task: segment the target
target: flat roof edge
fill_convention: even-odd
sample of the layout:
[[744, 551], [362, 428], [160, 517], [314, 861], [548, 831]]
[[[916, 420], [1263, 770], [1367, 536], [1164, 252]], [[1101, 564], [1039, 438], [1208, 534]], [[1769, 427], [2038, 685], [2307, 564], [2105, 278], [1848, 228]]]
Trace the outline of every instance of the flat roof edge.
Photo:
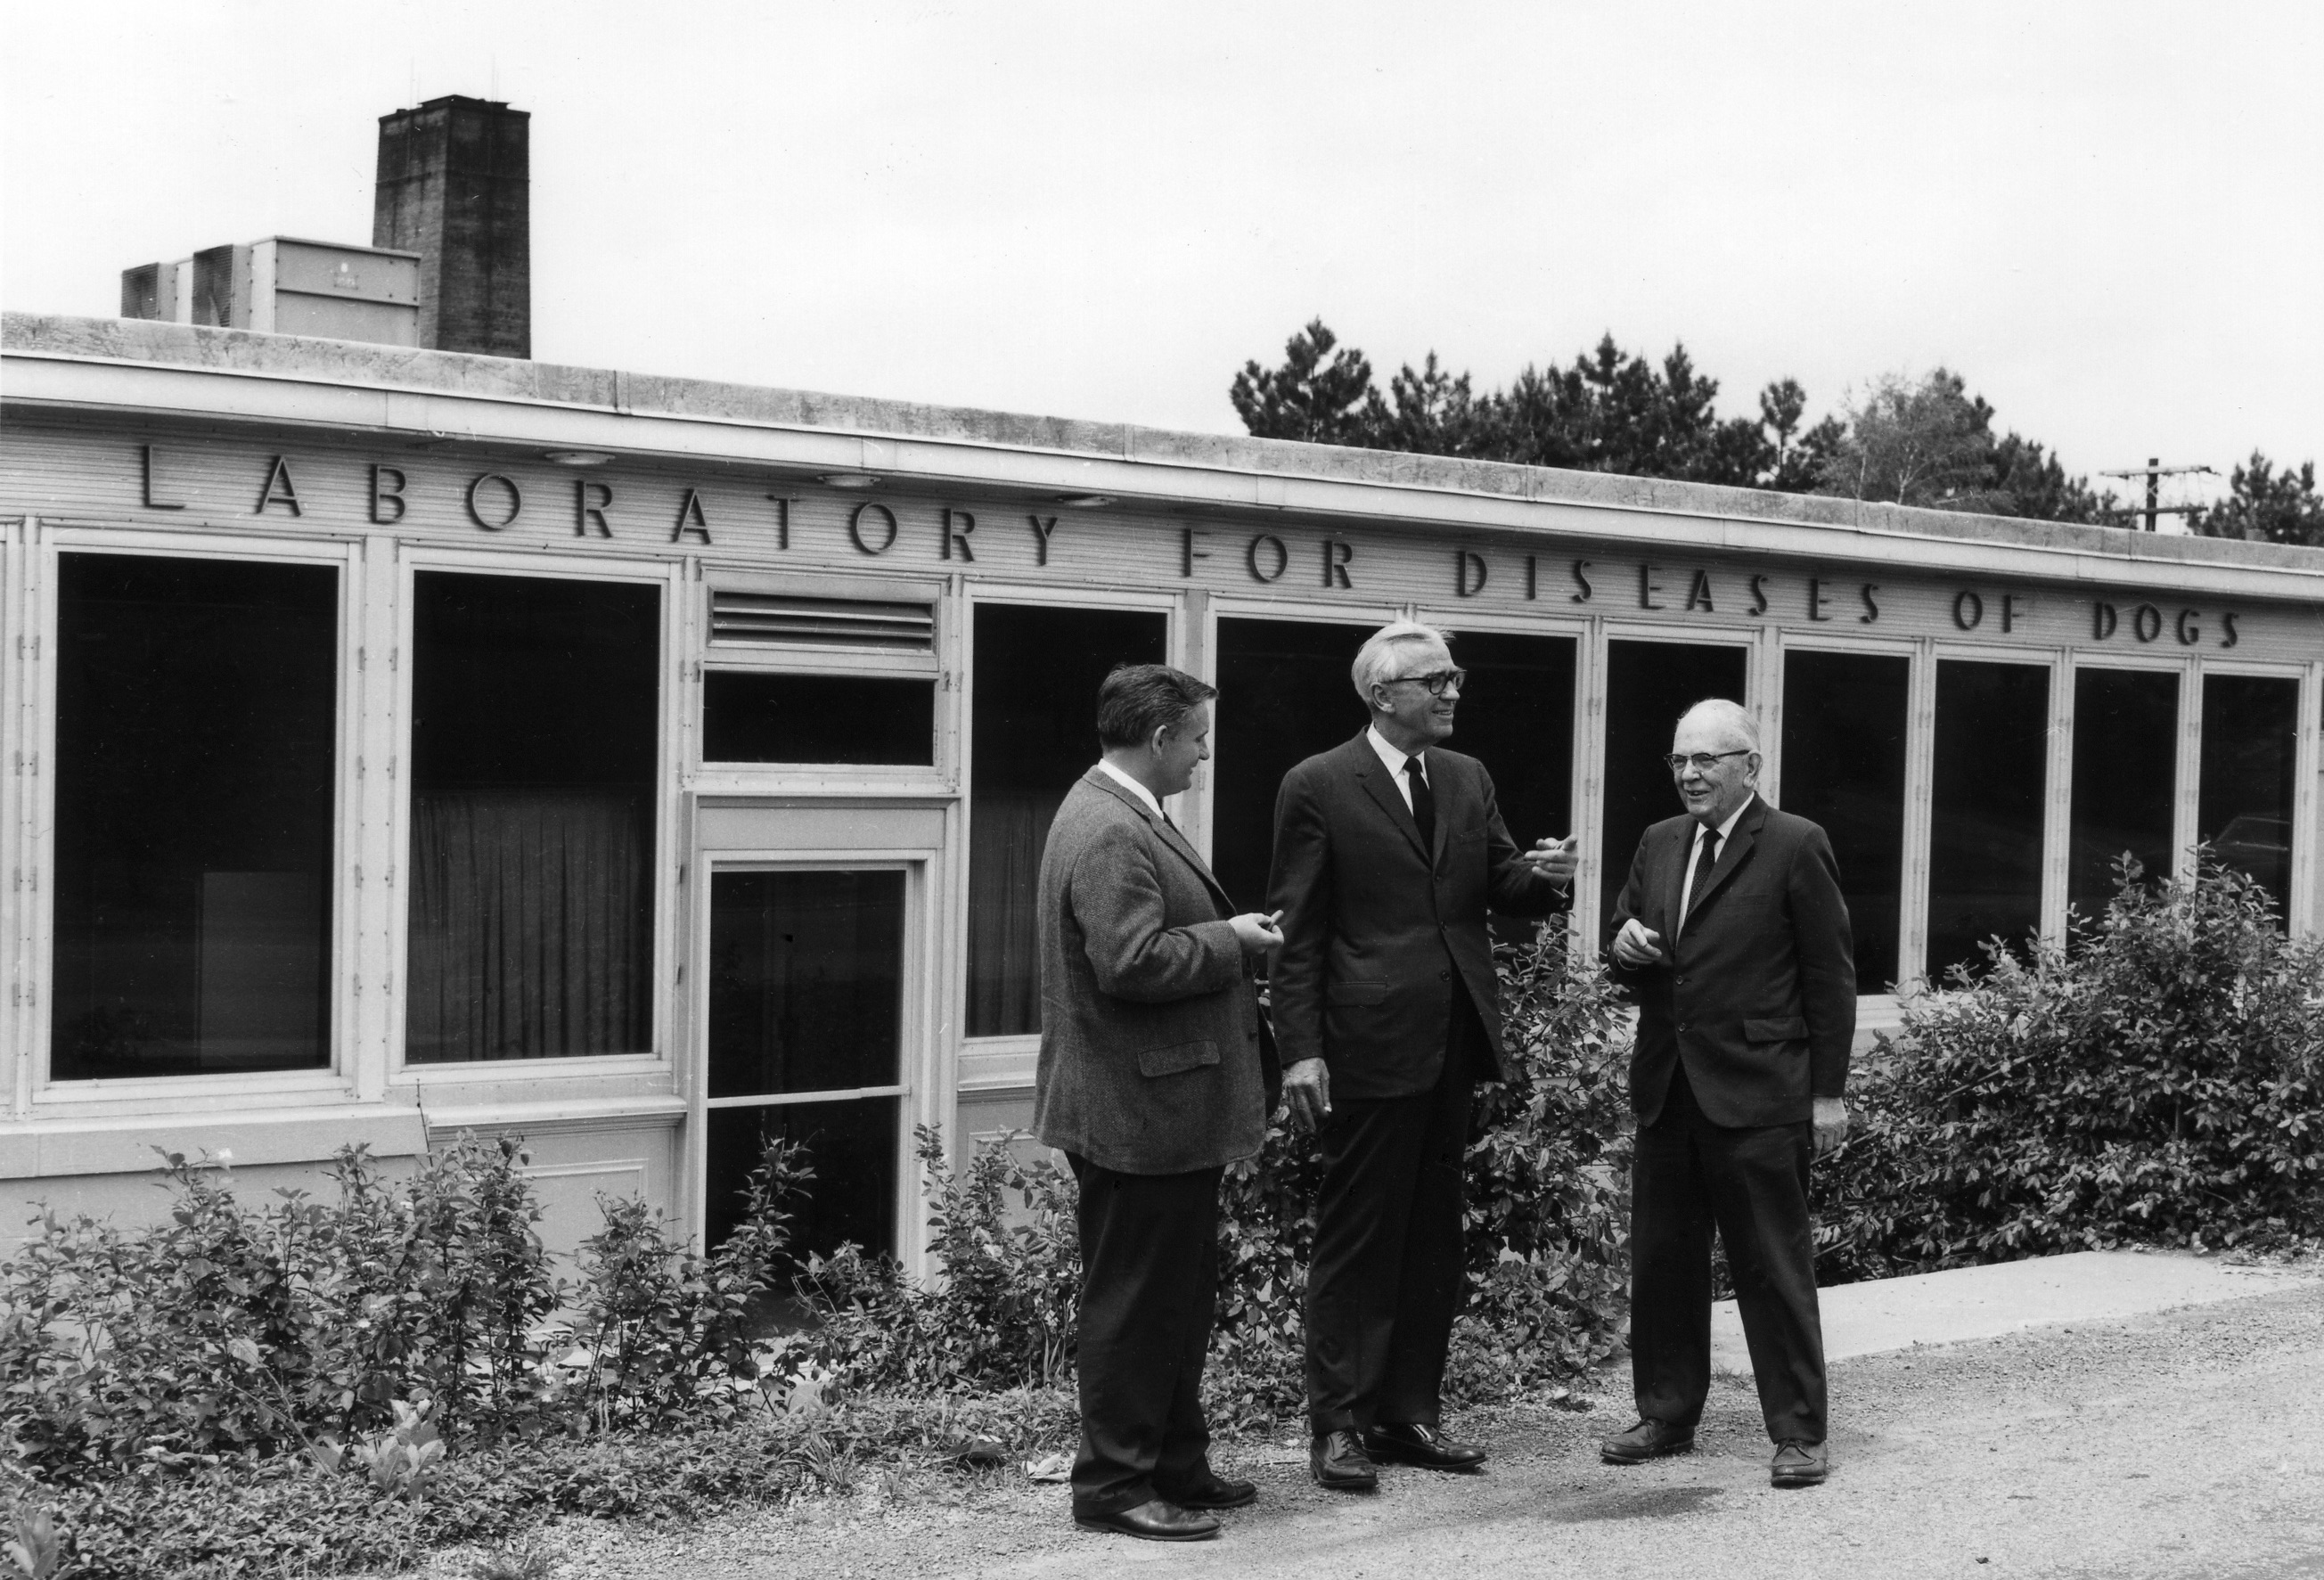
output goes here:
[[2120, 560], [2283, 569], [2303, 577], [2324, 575], [2324, 550], [2231, 539], [2152, 535], [2129, 530], [1950, 512], [1707, 484], [988, 411], [377, 345], [143, 320], [9, 311], [0, 315], [0, 352], [30, 358], [127, 365], [467, 399], [582, 408], [626, 415], [780, 428], [1167, 466], [1329, 485], [1419, 490], [1524, 503], [1618, 509], [1907, 540], [2004, 546]]

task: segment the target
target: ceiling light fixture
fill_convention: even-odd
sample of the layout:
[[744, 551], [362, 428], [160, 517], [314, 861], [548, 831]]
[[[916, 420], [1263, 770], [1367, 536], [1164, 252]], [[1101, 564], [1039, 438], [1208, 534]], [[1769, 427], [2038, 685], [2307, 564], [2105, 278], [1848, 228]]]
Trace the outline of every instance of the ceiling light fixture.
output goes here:
[[1115, 496], [1099, 494], [1056, 495], [1055, 503], [1069, 507], [1091, 509], [1104, 507], [1115, 504]]
[[868, 489], [877, 486], [881, 480], [878, 476], [861, 473], [835, 473], [819, 476], [819, 481], [829, 486], [845, 489]]
[[607, 464], [616, 458], [612, 453], [594, 450], [555, 450], [545, 453], [545, 459], [556, 464], [573, 467], [595, 467]]

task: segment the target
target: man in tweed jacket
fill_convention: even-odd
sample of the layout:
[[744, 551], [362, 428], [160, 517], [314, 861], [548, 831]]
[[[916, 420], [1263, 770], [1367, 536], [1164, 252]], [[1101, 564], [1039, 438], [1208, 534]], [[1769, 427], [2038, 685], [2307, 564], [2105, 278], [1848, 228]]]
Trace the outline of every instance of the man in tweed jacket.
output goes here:
[[1077, 1350], [1083, 1440], [1072, 1476], [1075, 1522], [1148, 1539], [1194, 1540], [1218, 1533], [1215, 1511], [1252, 1502], [1256, 1485], [1220, 1479], [1211, 1469], [1198, 1389], [1215, 1306], [1218, 1189], [1225, 1165], [1257, 1154], [1264, 1138], [1274, 1064], [1258, 1012], [1251, 962], [1281, 942], [1271, 917], [1235, 914], [1204, 860], [1167, 818], [1160, 800], [1186, 788], [1208, 752], [1212, 687], [1164, 665], [1118, 666], [1101, 687], [1097, 721], [1103, 756], [1068, 792], [1048, 835], [1040, 873], [1039, 943], [1043, 1005], [1035, 1118], [1038, 1140], [1065, 1152], [1080, 1185], [1078, 1225], [1084, 1275]]

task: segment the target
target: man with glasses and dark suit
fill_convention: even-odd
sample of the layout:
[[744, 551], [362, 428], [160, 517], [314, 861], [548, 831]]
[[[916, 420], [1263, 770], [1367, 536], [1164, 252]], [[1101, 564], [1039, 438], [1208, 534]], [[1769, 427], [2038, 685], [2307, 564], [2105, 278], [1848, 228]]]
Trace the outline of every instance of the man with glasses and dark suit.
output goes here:
[[1284, 778], [1277, 803], [1270, 902], [1281, 910], [1285, 941], [1270, 975], [1271, 1010], [1294, 1122], [1320, 1132], [1323, 1169], [1306, 1298], [1306, 1376], [1314, 1478], [1324, 1487], [1359, 1492], [1376, 1486], [1378, 1460], [1463, 1471], [1482, 1462], [1485, 1450], [1441, 1435], [1439, 1391], [1463, 1280], [1462, 1183], [1472, 1082], [1508, 1075], [1487, 911], [1536, 918], [1556, 909], [1575, 869], [1574, 842], [1544, 840], [1520, 852], [1503, 826], [1489, 775], [1477, 760], [1446, 749], [1464, 679], [1440, 632], [1401, 620], [1372, 634], [1354, 659], [1352, 679], [1371, 716], [1367, 728], [1343, 745], [1300, 762]]
[[1855, 1026], [1856, 987], [1850, 926], [1830, 842], [1819, 825], [1769, 807], [1755, 791], [1762, 762], [1757, 721], [1737, 703], [1718, 698], [1696, 704], [1679, 721], [1668, 762], [1685, 812], [1645, 832], [1611, 920], [1613, 965], [1640, 1007], [1629, 1081], [1639, 1127], [1634, 1172], [1631, 1348], [1638, 1423], [1600, 1445], [1605, 1461], [1627, 1465], [1691, 1448], [1710, 1381], [1711, 1242], [1714, 1224], [1725, 1247], [1769, 1438], [1771, 1483], [1794, 1489], [1822, 1483], [1828, 1472], [1825, 1379], [1807, 1190], [1811, 1159], [1840, 1145], [1849, 1125], [1843, 1095]]

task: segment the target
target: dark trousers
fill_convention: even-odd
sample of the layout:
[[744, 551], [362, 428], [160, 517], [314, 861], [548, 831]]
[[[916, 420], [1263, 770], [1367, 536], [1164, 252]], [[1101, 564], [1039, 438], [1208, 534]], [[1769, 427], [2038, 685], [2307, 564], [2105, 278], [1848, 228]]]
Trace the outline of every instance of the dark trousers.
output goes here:
[[1711, 1244], [1714, 1223], [1726, 1252], [1770, 1440], [1822, 1441], [1826, 1434], [1826, 1389], [1807, 1191], [1813, 1132], [1808, 1123], [1741, 1129], [1713, 1125], [1702, 1115], [1682, 1069], [1675, 1071], [1660, 1115], [1639, 1130], [1634, 1170], [1631, 1344], [1635, 1395], [1641, 1418], [1692, 1428], [1702, 1414], [1709, 1387], [1711, 1352]]
[[1222, 1169], [1159, 1176], [1122, 1174], [1067, 1153], [1080, 1188], [1077, 1223], [1083, 1269], [1077, 1361], [1082, 1441], [1071, 1477], [1076, 1514], [1110, 1514], [1198, 1485], [1208, 1479], [1208, 1435], [1198, 1391], [1215, 1308], [1218, 1197]]
[[1311, 1428], [1315, 1434], [1406, 1422], [1438, 1426], [1442, 1379], [1463, 1280], [1463, 1160], [1468, 1139], [1472, 1079], [1484, 1062], [1483, 1031], [1464, 999], [1449, 1030], [1443, 1073], [1434, 1089], [1414, 1095], [1376, 1099], [1336, 1099], [1320, 1136], [1323, 1169], [1305, 1303], [1307, 1394]]

